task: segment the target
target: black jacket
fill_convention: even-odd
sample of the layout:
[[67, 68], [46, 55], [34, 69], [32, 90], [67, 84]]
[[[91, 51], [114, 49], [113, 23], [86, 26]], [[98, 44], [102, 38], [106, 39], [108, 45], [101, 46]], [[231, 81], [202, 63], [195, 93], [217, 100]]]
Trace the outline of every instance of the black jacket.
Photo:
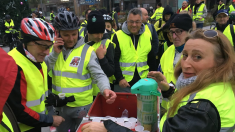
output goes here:
[[[115, 74], [114, 74], [117, 82], [118, 84], [120, 80], [124, 79], [122, 72], [120, 68], [119, 60], [121, 55], [121, 51], [119, 45], [119, 44], [116, 33], [113, 38], [113, 42], [116, 44], [115, 53], [114, 61], [115, 63]], [[157, 67], [155, 59], [156, 58], [155, 56], [154, 49], [153, 47], [149, 53], [147, 59], [148, 57], [147, 63], [149, 67], [149, 71], [157, 71]], [[137, 34], [139, 35], [128, 34], [131, 38], [134, 45], [135, 45], [135, 49], [137, 48], [140, 35], [145, 31], [144, 25], [141, 26], [142, 33]], [[131, 86], [141, 79], [137, 70], [137, 67], [136, 67], [133, 79], [129, 82], [130, 87]], [[123, 23], [122, 30], [128, 30], [127, 27], [127, 22]]]

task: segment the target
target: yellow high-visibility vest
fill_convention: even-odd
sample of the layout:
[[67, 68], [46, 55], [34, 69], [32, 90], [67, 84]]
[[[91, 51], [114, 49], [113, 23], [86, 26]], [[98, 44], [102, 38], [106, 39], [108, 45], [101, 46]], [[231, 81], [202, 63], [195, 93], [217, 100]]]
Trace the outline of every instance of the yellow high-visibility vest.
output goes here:
[[121, 30], [120, 30], [116, 32], [116, 33], [120, 48], [121, 52], [120, 60], [119, 60], [122, 73], [127, 82], [130, 82], [133, 78], [134, 73], [135, 71], [135, 67], [137, 67], [137, 70], [139, 74], [140, 78], [146, 78], [149, 71], [149, 67], [147, 64], [148, 54], [151, 50], [152, 46], [151, 45], [151, 36], [148, 32], [144, 32], [144, 33], [140, 35], [138, 44], [137, 51], [134, 46], [134, 45], [130, 36], [126, 34]]
[[[13, 57], [17, 65], [21, 67], [23, 71], [27, 84], [27, 88], [26, 101], [27, 99], [26, 106], [28, 107], [34, 111], [35, 111], [38, 113], [45, 114], [46, 112], [45, 104], [44, 102], [46, 98], [48, 95], [47, 74], [47, 67], [45, 63], [46, 62], [41, 63], [43, 74], [43, 76], [41, 73], [35, 65], [27, 58], [14, 48], [14, 49], [9, 52], [8, 54]], [[26, 131], [32, 129], [33, 127], [20, 123], [19, 126], [21, 131]]]

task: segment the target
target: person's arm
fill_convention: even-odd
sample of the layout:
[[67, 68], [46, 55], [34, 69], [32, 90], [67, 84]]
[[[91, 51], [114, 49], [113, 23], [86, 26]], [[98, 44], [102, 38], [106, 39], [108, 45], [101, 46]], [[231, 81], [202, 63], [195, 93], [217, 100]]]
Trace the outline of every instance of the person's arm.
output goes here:
[[157, 8], [154, 13], [150, 18], [152, 19], [156, 17], [155, 16], [157, 15]]
[[122, 72], [120, 68], [119, 60], [121, 55], [121, 51], [119, 45], [118, 38], [117, 40], [117, 35], [115, 34], [113, 38], [113, 43], [117, 44], [116, 45], [115, 52], [114, 61], [115, 67], [115, 71], [114, 75], [117, 81], [118, 82], [123, 79], [124, 79]]
[[157, 31], [161, 29], [161, 26], [159, 29], [159, 21], [161, 20], [158, 20], [154, 25], [155, 31]]
[[51, 126], [53, 123], [53, 118], [51, 115], [41, 114], [34, 111], [28, 107], [26, 105], [27, 84], [24, 74], [21, 68], [18, 65], [18, 71], [17, 76], [14, 87], [13, 88], [11, 92], [7, 101], [8, 105], [9, 104], [13, 111], [16, 117], [17, 121], [30, 126], [35, 127], [42, 127]]
[[108, 77], [112, 77], [110, 76], [114, 75], [114, 70], [115, 72], [114, 65], [114, 54], [115, 50], [114, 52], [114, 47], [112, 43], [110, 43], [108, 48], [107, 49], [106, 55], [105, 55], [103, 59], [99, 59], [99, 62], [102, 69], [107, 76]]
[[157, 67], [158, 69], [156, 62], [156, 56], [154, 50], [154, 48], [151, 48], [151, 50], [148, 55], [148, 58], [147, 63], [149, 67], [149, 71], [157, 71]]
[[87, 67], [90, 73], [93, 80], [97, 85], [100, 90], [100, 91], [103, 95], [103, 91], [106, 89], [110, 89], [110, 86], [109, 81], [107, 77], [101, 68], [100, 64], [99, 66], [99, 61], [97, 57], [95, 52], [93, 50], [91, 54], [90, 60]]
[[206, 18], [207, 14], [207, 10], [206, 6], [204, 6], [203, 13], [204, 14], [200, 17], [205, 18]]
[[153, 25], [151, 23], [151, 26], [153, 30], [152, 37], [152, 41], [151, 41], [153, 49], [154, 49], [155, 57], [157, 55], [159, 46], [159, 41], [157, 33]]
[[46, 56], [44, 60], [47, 66], [47, 70], [50, 71], [52, 69], [56, 62], [59, 55], [59, 53], [57, 53], [54, 51], [54, 47], [53, 46], [52, 52], [47, 56]]

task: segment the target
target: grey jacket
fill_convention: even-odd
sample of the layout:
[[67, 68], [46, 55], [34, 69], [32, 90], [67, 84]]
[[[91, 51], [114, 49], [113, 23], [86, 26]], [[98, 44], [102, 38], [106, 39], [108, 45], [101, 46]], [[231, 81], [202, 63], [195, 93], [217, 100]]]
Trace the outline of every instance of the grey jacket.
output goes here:
[[[206, 18], [207, 14], [207, 9], [205, 4], [203, 11], [203, 15], [200, 17]], [[199, 23], [204, 23], [204, 21], [198, 21], [194, 20], [196, 24]], [[193, 17], [194, 10], [192, 8], [192, 15]], [[197, 8], [196, 10], [198, 10]], [[199, 7], [198, 6], [198, 8], [199, 8]]]
[[[110, 89], [110, 86], [109, 81], [107, 77], [101, 68], [98, 62], [99, 62], [95, 52], [93, 50], [91, 56], [91, 57], [89, 62], [87, 68], [91, 75], [92, 79], [93, 82], [96, 83], [99, 88], [102, 94], [105, 89]], [[50, 71], [54, 66], [56, 62], [59, 55], [58, 53], [54, 52], [54, 50], [52, 50], [52, 51], [49, 55], [45, 57], [45, 60], [44, 60], [48, 67], [48, 71]], [[68, 49], [67, 51], [64, 47], [62, 50], [63, 55], [65, 60], [66, 60], [72, 51], [72, 50], [81, 46], [84, 44], [85, 44], [84, 39], [85, 38], [80, 37], [77, 43], [73, 49]]]

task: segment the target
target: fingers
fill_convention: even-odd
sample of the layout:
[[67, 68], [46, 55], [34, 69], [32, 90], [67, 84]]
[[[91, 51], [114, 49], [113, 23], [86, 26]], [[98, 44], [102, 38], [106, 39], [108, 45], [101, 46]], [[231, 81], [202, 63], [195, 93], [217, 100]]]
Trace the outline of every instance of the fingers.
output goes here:
[[130, 87], [129, 83], [127, 81], [126, 83], [126, 87]]
[[62, 121], [66, 121], [65, 120], [62, 116]]
[[88, 128], [90, 125], [90, 123], [89, 123], [85, 125], [81, 128], [81, 131], [84, 132], [84, 130]]

